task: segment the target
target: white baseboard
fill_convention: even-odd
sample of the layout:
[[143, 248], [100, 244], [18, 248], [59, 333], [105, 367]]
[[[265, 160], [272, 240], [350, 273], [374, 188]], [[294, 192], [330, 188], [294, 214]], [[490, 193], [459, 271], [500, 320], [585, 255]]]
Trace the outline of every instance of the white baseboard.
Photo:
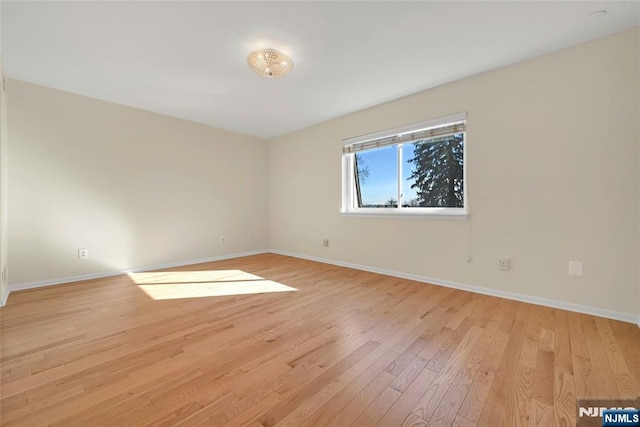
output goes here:
[[3, 289], [2, 288], [2, 292], [0, 296], [0, 307], [2, 307], [6, 304], [10, 291], [8, 287], [8, 286]]
[[594, 307], [543, 298], [471, 285], [405, 273], [361, 265], [318, 257], [278, 250], [271, 249], [267, 252], [340, 266], [407, 279], [486, 295], [533, 304], [555, 308], [607, 318], [617, 320], [634, 324], [635, 322], [640, 328], [640, 319], [636, 316], [631, 314]]
[[207, 258], [181, 261], [142, 267], [126, 269], [90, 274], [67, 277], [40, 281], [22, 283], [13, 285], [9, 285], [5, 291], [6, 295], [2, 295], [2, 306], [5, 305], [10, 292], [37, 288], [74, 282], [102, 278], [120, 275], [132, 272], [139, 272], [162, 269], [209, 262], [224, 260], [265, 253], [270, 251], [266, 250], [259, 250], [247, 252], [237, 253]]
[[625, 313], [565, 302], [476, 286], [389, 270], [296, 253], [271, 249], [237, 253], [207, 258], [181, 261], [129, 269], [60, 278], [48, 280], [9, 285], [0, 296], [0, 308], [6, 304], [10, 292], [80, 281], [114, 276], [134, 272], [141, 272], [230, 259], [266, 253], [272, 253], [334, 265], [412, 280], [502, 298], [555, 308], [597, 316], [637, 324], [640, 328], [640, 317]]

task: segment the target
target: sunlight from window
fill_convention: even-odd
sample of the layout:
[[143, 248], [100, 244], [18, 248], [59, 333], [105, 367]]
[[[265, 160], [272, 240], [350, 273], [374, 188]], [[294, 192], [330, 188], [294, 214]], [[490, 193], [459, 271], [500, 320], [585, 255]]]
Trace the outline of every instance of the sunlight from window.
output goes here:
[[210, 270], [208, 271], [179, 271], [157, 272], [128, 273], [129, 278], [143, 291], [150, 297], [157, 300], [210, 297], [296, 291], [298, 289], [239, 270]]

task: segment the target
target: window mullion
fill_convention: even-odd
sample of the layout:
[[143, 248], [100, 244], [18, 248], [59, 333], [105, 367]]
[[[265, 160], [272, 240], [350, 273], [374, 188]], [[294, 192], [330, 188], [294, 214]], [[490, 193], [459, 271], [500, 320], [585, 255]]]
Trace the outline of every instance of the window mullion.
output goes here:
[[398, 173], [397, 182], [398, 208], [402, 208], [403, 197], [402, 190], [402, 144], [397, 144], [397, 154], [398, 166], [397, 164]]
[[349, 205], [351, 208], [358, 208], [360, 207], [357, 202], [356, 185], [356, 180], [359, 178], [356, 176], [355, 165], [356, 161], [355, 160], [355, 153], [351, 153], [349, 156], [349, 177], [350, 183], [349, 181], [349, 186], [351, 190], [350, 192]]

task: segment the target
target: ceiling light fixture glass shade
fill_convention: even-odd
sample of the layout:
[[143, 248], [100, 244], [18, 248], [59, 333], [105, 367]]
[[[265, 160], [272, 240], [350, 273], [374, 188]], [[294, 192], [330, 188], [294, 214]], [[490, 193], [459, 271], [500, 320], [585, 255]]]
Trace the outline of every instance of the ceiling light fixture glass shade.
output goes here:
[[293, 69], [293, 61], [288, 56], [283, 53], [273, 49], [261, 49], [251, 52], [247, 58], [247, 62], [251, 69], [263, 77], [268, 78], [278, 78], [283, 76]]

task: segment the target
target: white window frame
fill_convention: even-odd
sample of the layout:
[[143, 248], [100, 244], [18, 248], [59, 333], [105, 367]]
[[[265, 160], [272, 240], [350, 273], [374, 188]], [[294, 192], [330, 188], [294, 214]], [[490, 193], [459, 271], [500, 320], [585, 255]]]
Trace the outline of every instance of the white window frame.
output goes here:
[[[441, 127], [449, 124], [462, 122], [466, 126], [466, 113], [459, 113], [414, 124], [351, 138], [343, 140], [342, 171], [342, 214], [360, 216], [395, 216], [441, 218], [456, 219], [467, 219], [469, 212], [467, 185], [467, 149], [468, 141], [466, 129], [462, 132], [464, 136], [463, 165], [463, 207], [459, 208], [447, 207], [402, 207], [402, 145], [425, 139], [421, 138], [410, 139], [413, 133]], [[387, 141], [385, 145], [397, 147], [398, 153], [397, 157], [398, 165], [398, 188], [397, 192], [398, 208], [363, 208], [358, 206], [356, 199], [355, 170], [354, 164], [355, 152], [345, 152], [346, 148], [361, 144], [374, 144], [378, 141]], [[404, 141], [399, 143], [389, 143], [389, 138], [403, 137]]]

